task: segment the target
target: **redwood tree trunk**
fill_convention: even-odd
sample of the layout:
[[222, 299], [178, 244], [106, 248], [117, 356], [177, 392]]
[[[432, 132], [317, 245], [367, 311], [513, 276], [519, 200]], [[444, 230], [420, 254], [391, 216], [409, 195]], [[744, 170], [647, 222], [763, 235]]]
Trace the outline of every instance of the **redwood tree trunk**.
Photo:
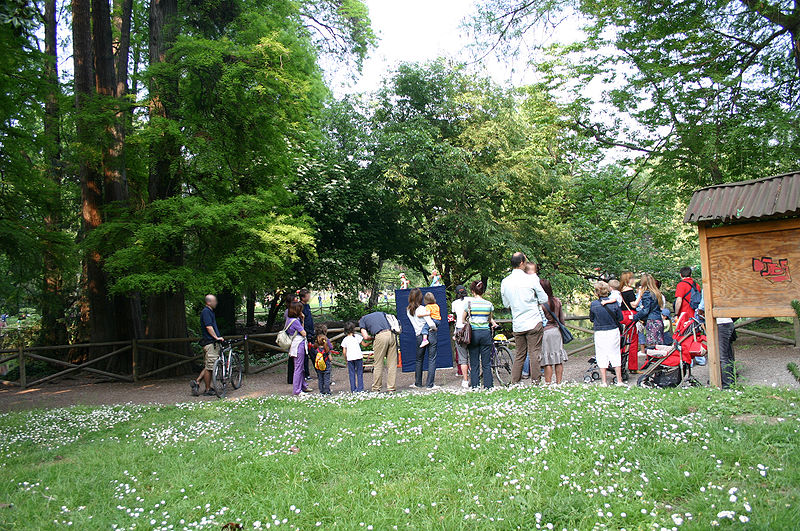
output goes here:
[[247, 290], [246, 301], [246, 318], [245, 327], [253, 327], [256, 325], [255, 316], [255, 312], [256, 296], [255, 291], [251, 289], [252, 290]]
[[[175, 167], [180, 155], [179, 146], [164, 122], [171, 118], [177, 91], [177, 80], [163, 71], [149, 80], [149, 90], [151, 99], [150, 112], [150, 126], [160, 131], [150, 145], [150, 166], [148, 188], [149, 202], [172, 197], [179, 193], [180, 187]], [[147, 318], [146, 335], [150, 338], [186, 337], [187, 330], [185, 297], [182, 288], [174, 291], [150, 296], [147, 302]], [[176, 34], [177, 0], [151, 0], [149, 16], [149, 58], [151, 67], [167, 61], [167, 53], [174, 41]], [[183, 265], [183, 242], [181, 238], [176, 238], [163, 249], [163, 258], [175, 267]], [[145, 366], [151, 368], [167, 365], [175, 360], [152, 354], [143, 361]], [[189, 352], [189, 344], [159, 344], [156, 348], [185, 354]], [[177, 372], [185, 372], [190, 367], [182, 366]]]
[[44, 220], [46, 229], [49, 234], [45, 243], [42, 308], [42, 340], [45, 344], [54, 345], [67, 344], [66, 315], [66, 301], [63, 291], [63, 277], [52, 239], [61, 229], [61, 153], [59, 91], [57, 64], [57, 25], [55, 0], [47, 0], [45, 4], [45, 49], [46, 61], [44, 73], [46, 83], [49, 88], [45, 103], [44, 134], [46, 141], [47, 172], [49, 178], [53, 183], [52, 193], [48, 199], [47, 214]]
[[[93, 66], [92, 31], [89, 0], [72, 0], [74, 80], [77, 113], [76, 120], [77, 141], [82, 145], [84, 152], [90, 152], [94, 142], [92, 127], [92, 117], [87, 109], [88, 102], [92, 99], [94, 92], [93, 80], [94, 76]], [[88, 249], [84, 259], [82, 285], [84, 296], [81, 306], [82, 323], [89, 329], [89, 336], [92, 341], [103, 341], [112, 338], [111, 333], [114, 321], [113, 310], [108, 294], [107, 284], [102, 265], [102, 257], [97, 249]], [[103, 204], [103, 177], [89, 155], [78, 162], [81, 189], [82, 232], [84, 237], [101, 225]]]

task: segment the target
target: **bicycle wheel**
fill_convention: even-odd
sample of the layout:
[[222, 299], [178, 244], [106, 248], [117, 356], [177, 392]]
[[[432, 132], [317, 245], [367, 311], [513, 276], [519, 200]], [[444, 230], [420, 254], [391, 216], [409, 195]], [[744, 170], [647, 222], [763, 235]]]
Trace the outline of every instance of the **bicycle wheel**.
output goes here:
[[230, 364], [230, 374], [231, 384], [234, 389], [238, 389], [241, 387], [243, 380], [243, 375], [244, 371], [243, 366], [238, 355], [234, 353], [231, 357]]
[[502, 385], [507, 386], [511, 383], [511, 374], [513, 362], [513, 358], [509, 349], [504, 346], [497, 346], [493, 366], [496, 378]]
[[212, 385], [216, 392], [218, 397], [223, 398], [226, 392], [226, 384], [223, 361], [224, 358], [222, 356], [215, 362], [212, 374]]

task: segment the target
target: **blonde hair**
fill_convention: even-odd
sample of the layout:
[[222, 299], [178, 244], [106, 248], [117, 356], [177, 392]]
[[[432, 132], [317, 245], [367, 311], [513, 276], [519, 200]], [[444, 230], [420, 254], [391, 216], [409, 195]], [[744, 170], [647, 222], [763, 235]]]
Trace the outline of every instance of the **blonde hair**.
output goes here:
[[652, 295], [655, 299], [659, 307], [663, 309], [663, 298], [662, 294], [657, 285], [655, 278], [651, 275], [646, 273], [641, 276], [641, 285], [646, 291], [650, 291]]
[[621, 286], [621, 285], [620, 281], [616, 279], [613, 279], [608, 282], [609, 286], [612, 290], [619, 290]]
[[609, 284], [603, 281], [599, 281], [594, 284], [594, 289], [595, 293], [599, 298], [606, 297], [610, 294], [610, 288]]
[[621, 287], [632, 287], [634, 277], [633, 273], [629, 271], [624, 271], [620, 276], [620, 281]]
[[424, 302], [426, 305], [431, 304], [436, 304], [436, 300], [435, 295], [431, 292], [427, 292], [424, 296]]

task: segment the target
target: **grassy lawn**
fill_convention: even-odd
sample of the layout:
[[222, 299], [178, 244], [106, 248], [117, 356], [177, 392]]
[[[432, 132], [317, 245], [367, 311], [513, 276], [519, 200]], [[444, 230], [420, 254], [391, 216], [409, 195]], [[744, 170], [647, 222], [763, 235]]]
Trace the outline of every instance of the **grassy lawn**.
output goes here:
[[269, 398], [185, 404], [173, 407], [131, 406], [47, 410], [0, 415], [0, 529], [58, 528], [69, 525], [78, 529], [219, 529], [229, 520], [251, 528], [324, 529], [516, 529], [616, 529], [707, 528], [800, 529], [800, 452], [798, 448], [798, 391], [752, 387], [740, 391], [611, 389], [573, 387], [399, 396], [343, 395], [333, 398]]

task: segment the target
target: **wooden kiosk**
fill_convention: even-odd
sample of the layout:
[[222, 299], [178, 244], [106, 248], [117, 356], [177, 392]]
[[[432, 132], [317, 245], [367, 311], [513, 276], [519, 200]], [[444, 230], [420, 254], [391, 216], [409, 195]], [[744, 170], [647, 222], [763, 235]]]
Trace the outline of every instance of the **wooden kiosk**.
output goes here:
[[[704, 292], [710, 380], [712, 385], [721, 387], [721, 375], [716, 317], [796, 317], [790, 302], [800, 298], [800, 171], [793, 173], [750, 181], [732, 183], [700, 189], [693, 194], [684, 221], [698, 224], [698, 228]], [[795, 319], [795, 335], [799, 325]]]

